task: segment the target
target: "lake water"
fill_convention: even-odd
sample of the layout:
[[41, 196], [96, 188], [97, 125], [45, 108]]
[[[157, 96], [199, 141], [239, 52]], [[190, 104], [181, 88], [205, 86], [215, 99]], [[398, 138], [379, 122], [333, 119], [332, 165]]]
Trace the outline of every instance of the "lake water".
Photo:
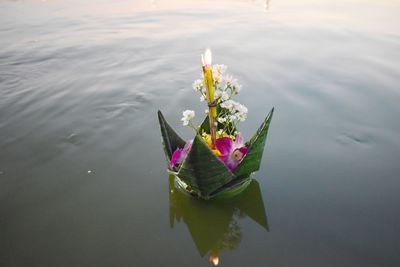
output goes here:
[[[400, 266], [400, 1], [324, 0], [215, 1], [151, 0], [27, 1], [0, 1], [0, 266], [210, 266], [209, 260], [219, 260], [219, 266]], [[249, 108], [249, 118], [239, 127], [247, 139], [251, 136], [271, 108], [275, 110], [260, 171], [253, 175], [256, 179], [239, 199], [220, 203], [206, 203], [189, 199], [175, 190], [166, 171], [156, 111], [162, 110], [167, 120], [185, 139], [193, 138], [193, 131], [180, 125], [181, 111], [194, 108], [197, 115], [194, 122], [200, 122], [205, 107], [191, 88], [192, 81], [201, 75], [200, 54], [208, 47], [212, 48], [214, 63], [228, 64], [228, 70], [243, 86], [239, 100]]]

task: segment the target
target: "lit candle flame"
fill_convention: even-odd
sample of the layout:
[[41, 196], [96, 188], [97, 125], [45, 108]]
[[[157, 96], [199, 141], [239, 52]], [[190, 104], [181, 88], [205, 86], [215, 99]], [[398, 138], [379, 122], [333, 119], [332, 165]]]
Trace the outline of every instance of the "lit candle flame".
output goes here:
[[218, 266], [219, 264], [219, 259], [218, 255], [210, 255], [209, 259], [210, 263], [211, 263], [215, 266]]
[[211, 66], [212, 62], [212, 54], [210, 49], [208, 47], [207, 49], [204, 56], [204, 60], [206, 65]]

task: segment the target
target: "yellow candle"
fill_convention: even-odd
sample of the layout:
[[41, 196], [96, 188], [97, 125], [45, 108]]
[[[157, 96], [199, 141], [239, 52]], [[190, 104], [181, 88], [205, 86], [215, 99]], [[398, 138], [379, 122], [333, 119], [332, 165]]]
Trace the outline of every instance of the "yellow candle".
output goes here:
[[[210, 49], [207, 49], [204, 56], [202, 55], [203, 70], [204, 78], [204, 84], [206, 85], [207, 89], [207, 94], [208, 102], [213, 105], [214, 99], [214, 91], [213, 80], [211, 64], [212, 64], [212, 55]], [[215, 124], [215, 119], [217, 114], [217, 110], [216, 106], [209, 106], [209, 113], [210, 129], [210, 133], [212, 141], [212, 148], [215, 148], [216, 131]]]
[[[212, 71], [211, 67], [206, 67], [206, 71], [205, 75], [206, 77], [207, 91], [208, 99], [210, 103], [214, 102], [214, 91], [213, 80]], [[211, 107], [212, 115], [215, 119], [216, 115], [216, 107]]]

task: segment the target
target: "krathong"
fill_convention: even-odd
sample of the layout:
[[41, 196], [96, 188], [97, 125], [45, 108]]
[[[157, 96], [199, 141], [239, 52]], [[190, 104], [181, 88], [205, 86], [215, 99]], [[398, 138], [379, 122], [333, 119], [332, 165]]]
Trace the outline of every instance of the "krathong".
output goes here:
[[212, 57], [211, 52], [208, 48], [204, 55], [201, 55], [202, 62], [203, 78], [195, 81], [192, 88], [200, 94], [200, 101], [207, 102], [206, 117], [198, 127], [192, 123], [196, 113], [191, 110], [184, 110], [182, 119], [183, 125], [194, 129], [195, 135], [193, 139], [186, 141], [179, 136], [166, 121], [162, 113], [158, 110], [158, 115], [162, 136], [163, 144], [169, 171], [175, 175], [177, 184], [185, 191], [200, 198], [208, 199], [220, 195], [229, 195], [233, 192], [237, 193], [242, 191], [251, 181], [250, 175], [259, 169], [269, 127], [274, 109], [271, 110], [255, 134], [249, 141], [245, 142], [242, 133], [238, 131], [238, 124], [247, 118], [248, 109], [243, 105], [232, 99], [240, 93], [241, 88], [236, 79], [226, 74], [227, 67], [223, 65], [212, 65]]

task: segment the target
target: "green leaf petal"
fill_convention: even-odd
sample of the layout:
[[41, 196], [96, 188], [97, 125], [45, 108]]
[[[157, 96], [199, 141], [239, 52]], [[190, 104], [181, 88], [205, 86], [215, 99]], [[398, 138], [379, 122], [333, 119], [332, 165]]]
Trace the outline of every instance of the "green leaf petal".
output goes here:
[[246, 177], [244, 178], [237, 178], [229, 182], [215, 191], [211, 193], [210, 197], [218, 199], [229, 198], [233, 197], [239, 194], [246, 189], [249, 184], [251, 183], [252, 179], [251, 177]]
[[200, 130], [201, 128], [200, 132], [204, 131], [205, 132], [209, 134], [210, 132], [209, 118], [207, 115], [200, 126]]
[[259, 170], [262, 157], [267, 136], [270, 123], [272, 119], [274, 108], [269, 112], [269, 113], [264, 121], [256, 133], [250, 140], [248, 143], [249, 148], [248, 152], [236, 169], [234, 173], [236, 177], [240, 178], [241, 177], [245, 177], [249, 176], [253, 172]]
[[178, 135], [166, 121], [164, 117], [161, 112], [162, 111], [158, 111], [158, 117], [161, 131], [164, 150], [168, 162], [167, 163], [169, 167], [169, 162], [171, 159], [172, 154], [176, 149], [178, 147], [183, 148], [186, 142]]
[[193, 141], [191, 148], [178, 173], [178, 177], [200, 194], [203, 198], [208, 198], [211, 193], [234, 179], [233, 175], [225, 165], [218, 157], [208, 146], [200, 136], [196, 135]]

